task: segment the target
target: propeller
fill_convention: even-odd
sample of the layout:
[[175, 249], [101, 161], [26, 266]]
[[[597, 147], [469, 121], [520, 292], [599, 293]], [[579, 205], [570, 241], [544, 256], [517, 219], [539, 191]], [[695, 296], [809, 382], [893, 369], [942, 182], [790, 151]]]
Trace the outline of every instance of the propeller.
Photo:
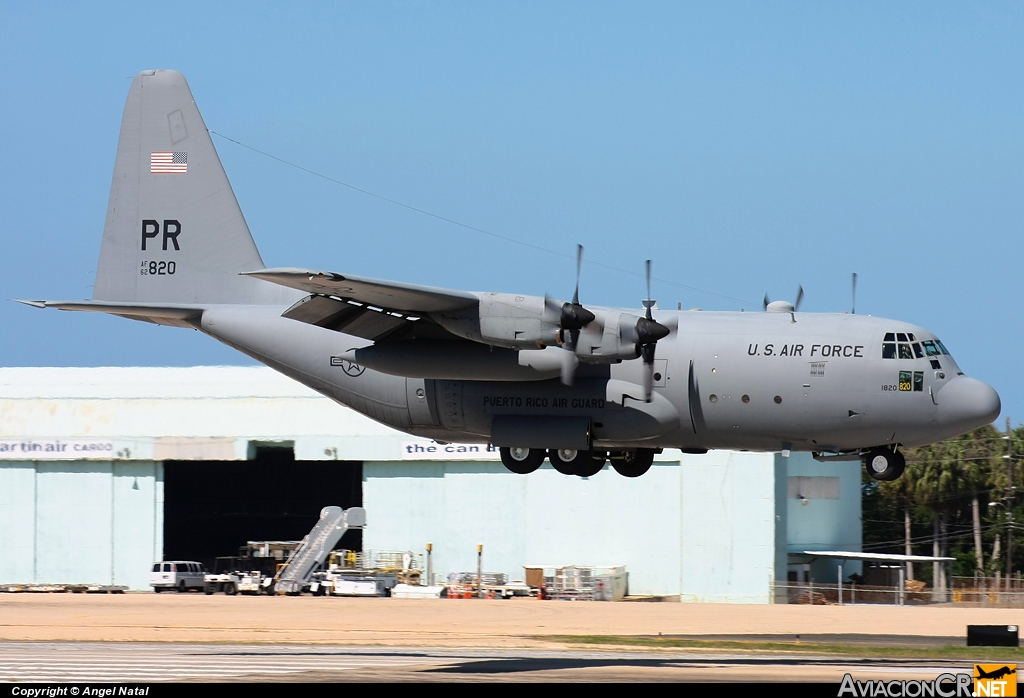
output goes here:
[[579, 301], [579, 289], [583, 255], [583, 246], [577, 244], [577, 270], [575, 287], [572, 302], [560, 303], [546, 294], [544, 300], [545, 320], [552, 324], [557, 324], [562, 331], [562, 347], [566, 351], [561, 370], [561, 381], [566, 385], [572, 385], [574, 374], [578, 361], [575, 355], [575, 349], [579, 338], [580, 330], [596, 320], [596, 315], [581, 305]]
[[653, 388], [654, 361], [657, 341], [669, 335], [671, 331], [669, 327], [654, 320], [652, 316], [652, 307], [657, 303], [650, 298], [651, 294], [651, 260], [647, 259], [646, 266], [647, 299], [642, 302], [646, 310], [645, 316], [638, 319], [635, 327], [638, 340], [637, 344], [643, 363], [643, 386], [645, 402], [650, 402], [652, 398]]

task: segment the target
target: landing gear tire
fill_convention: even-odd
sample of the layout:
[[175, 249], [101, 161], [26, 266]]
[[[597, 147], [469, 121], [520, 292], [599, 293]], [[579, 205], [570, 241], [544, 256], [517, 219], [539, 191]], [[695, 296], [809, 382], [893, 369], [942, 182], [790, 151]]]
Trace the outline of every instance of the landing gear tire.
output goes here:
[[572, 449], [551, 449], [548, 453], [548, 458], [555, 470], [564, 475], [575, 475], [578, 467], [584, 460], [586, 452]]
[[541, 449], [532, 449], [516, 447], [501, 447], [499, 450], [502, 463], [510, 471], [517, 474], [528, 474], [537, 470], [543, 462], [546, 455], [545, 451]]
[[616, 457], [612, 457], [612, 466], [621, 476], [632, 478], [639, 477], [647, 472], [653, 463], [655, 452], [653, 449], [646, 449], [642, 448], [634, 451], [627, 451]]
[[603, 467], [606, 459], [606, 453], [599, 451], [564, 449], [551, 449], [548, 454], [548, 458], [557, 472], [566, 475], [574, 475], [582, 477], [590, 477], [597, 474]]
[[863, 459], [867, 472], [873, 479], [881, 481], [892, 481], [898, 479], [903, 473], [905, 469], [905, 459], [902, 453], [885, 447], [871, 450]]
[[590, 459], [578, 468], [576, 475], [580, 477], [592, 477], [601, 471], [604, 467], [607, 457], [607, 453], [603, 451], [590, 451]]

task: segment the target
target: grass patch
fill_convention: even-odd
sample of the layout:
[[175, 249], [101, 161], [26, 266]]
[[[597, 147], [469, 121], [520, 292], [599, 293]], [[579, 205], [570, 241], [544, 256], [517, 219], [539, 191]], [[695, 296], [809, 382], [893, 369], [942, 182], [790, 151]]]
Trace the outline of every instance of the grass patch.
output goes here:
[[645, 636], [586, 635], [558, 635], [554, 636], [534, 636], [534, 639], [560, 642], [570, 644], [595, 646], [626, 646], [649, 649], [685, 649], [822, 654], [861, 658], [961, 659], [981, 661], [988, 660], [1024, 662], [1024, 649], [1001, 647], [971, 647], [950, 645], [939, 647], [915, 647], [892, 645], [876, 645], [802, 642], [723, 640], [701, 640]]

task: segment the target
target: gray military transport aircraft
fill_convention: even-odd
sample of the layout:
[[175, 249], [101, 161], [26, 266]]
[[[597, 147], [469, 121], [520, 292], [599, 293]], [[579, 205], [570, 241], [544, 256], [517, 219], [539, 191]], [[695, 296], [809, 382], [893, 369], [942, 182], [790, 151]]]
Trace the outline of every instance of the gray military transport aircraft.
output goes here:
[[570, 303], [521, 294], [448, 290], [312, 269], [265, 268], [184, 76], [172, 70], [154, 70], [135, 76], [124, 110], [93, 301], [21, 301], [37, 307], [104, 312], [136, 320], [199, 330], [372, 419], [411, 434], [443, 442], [493, 444], [507, 469], [523, 475], [538, 469], [546, 457], [561, 474], [594, 476], [608, 459], [622, 476], [638, 477], [648, 470], [657, 451], [672, 447], [692, 454], [714, 449], [812, 452], [820, 460], [863, 460], [871, 477], [884, 481], [900, 477], [906, 464], [899, 448], [931, 443], [992, 422], [1000, 412], [1000, 398], [991, 386], [964, 375], [942, 342], [926, 329], [902, 322], [846, 313], [800, 313], [796, 303], [773, 301], [761, 313], [660, 310], [650, 299], [638, 310], [581, 305], [577, 291]]

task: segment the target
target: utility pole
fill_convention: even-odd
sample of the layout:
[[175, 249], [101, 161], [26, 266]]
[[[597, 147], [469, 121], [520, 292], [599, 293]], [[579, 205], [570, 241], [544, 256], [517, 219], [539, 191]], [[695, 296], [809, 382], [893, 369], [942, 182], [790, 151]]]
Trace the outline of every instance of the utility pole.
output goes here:
[[477, 577], [476, 581], [477, 591], [477, 597], [480, 598], [483, 596], [482, 591], [482, 555], [483, 545], [478, 543], [477, 548]]
[[1014, 446], [1013, 433], [1010, 429], [1010, 418], [1007, 417], [1007, 453], [1003, 456], [1007, 461], [1007, 591], [1010, 592], [1010, 576], [1013, 569], [1014, 553]]
[[429, 541], [426, 545], [427, 560], [426, 563], [426, 586], [432, 586], [433, 584], [432, 547], [434, 546]]

